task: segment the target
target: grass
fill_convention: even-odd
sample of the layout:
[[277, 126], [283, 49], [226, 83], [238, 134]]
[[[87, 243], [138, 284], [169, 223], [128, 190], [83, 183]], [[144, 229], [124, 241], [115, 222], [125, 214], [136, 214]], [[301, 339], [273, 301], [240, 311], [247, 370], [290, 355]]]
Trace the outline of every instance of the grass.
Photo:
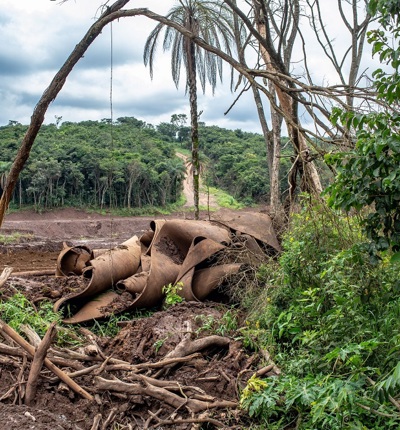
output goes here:
[[[21, 325], [29, 325], [42, 339], [51, 323], [55, 321], [57, 324], [61, 324], [61, 315], [53, 311], [53, 306], [51, 302], [42, 301], [36, 309], [22, 293], [16, 293], [15, 295], [3, 301], [0, 294], [0, 313], [2, 320], [15, 330], [20, 331]], [[75, 345], [81, 343], [79, 337], [73, 329], [60, 328], [57, 333], [57, 345], [61, 346], [68, 345]]]
[[0, 245], [5, 245], [16, 244], [30, 240], [34, 237], [33, 235], [29, 233], [24, 233], [14, 232], [10, 234], [0, 234]]
[[218, 205], [222, 207], [233, 209], [241, 209], [245, 206], [243, 204], [239, 202], [232, 196], [226, 192], [222, 190], [213, 187], [209, 187], [208, 190], [206, 188], [205, 192], [209, 191], [210, 195], [214, 196]]

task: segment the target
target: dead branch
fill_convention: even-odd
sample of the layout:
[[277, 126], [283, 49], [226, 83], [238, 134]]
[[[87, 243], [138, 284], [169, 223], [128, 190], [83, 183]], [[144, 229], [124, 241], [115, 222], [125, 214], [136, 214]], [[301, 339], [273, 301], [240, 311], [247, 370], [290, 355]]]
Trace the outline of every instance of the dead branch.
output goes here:
[[183, 357], [200, 351], [207, 348], [214, 347], [225, 348], [229, 346], [230, 340], [229, 338], [216, 335], [212, 335], [204, 338], [198, 339], [193, 341], [185, 337], [173, 350], [166, 355], [166, 359], [167, 358]]
[[274, 369], [275, 364], [271, 364], [269, 365], [264, 367], [256, 371], [256, 377], [261, 377], [269, 372]]
[[7, 280], [10, 276], [13, 270], [13, 268], [11, 267], [5, 267], [3, 271], [0, 276], [0, 288], [5, 284]]
[[114, 419], [116, 415], [117, 411], [116, 407], [115, 409], [114, 407], [110, 412], [107, 418], [104, 422], [101, 427], [102, 430], [106, 430], [110, 428], [110, 425], [111, 423]]
[[[58, 376], [61, 380], [67, 384], [72, 390], [88, 400], [93, 401], [93, 396], [81, 387], [70, 378], [60, 369], [55, 365], [47, 358], [45, 358], [44, 363], [48, 369]], [[0, 331], [8, 335], [19, 345], [33, 358], [35, 354], [35, 348], [31, 345], [24, 339], [6, 323], [0, 319]]]
[[21, 364], [19, 360], [16, 360], [12, 358], [8, 357], [4, 357], [0, 356], [0, 364], [6, 365], [6, 366], [10, 365], [16, 368], [20, 368]]
[[25, 324], [21, 324], [20, 326], [20, 330], [26, 335], [31, 345], [32, 345], [36, 348], [38, 348], [41, 342], [42, 341], [40, 337], [30, 326]]
[[[14, 272], [12, 275], [12, 277], [21, 277], [40, 276], [48, 276], [55, 275], [55, 269], [40, 269], [42, 270], [26, 271], [18, 272]], [[1, 287], [1, 283], [0, 285]]]
[[100, 413], [95, 415], [92, 426], [90, 430], [97, 430], [99, 427], [100, 422], [102, 418], [102, 416]]
[[37, 388], [38, 378], [51, 343], [54, 338], [56, 334], [56, 327], [55, 329], [56, 322], [53, 322], [49, 327], [43, 339], [38, 346], [33, 358], [29, 375], [26, 387], [25, 404], [30, 406], [36, 394]]
[[23, 357], [24, 354], [19, 347], [13, 347], [0, 343], [0, 354]]
[[266, 362], [272, 365], [273, 366], [271, 370], [277, 375], [279, 375], [281, 374], [281, 370], [279, 369], [271, 358], [271, 357], [268, 351], [264, 350], [261, 350], [261, 353], [264, 358], [265, 358]]
[[217, 427], [222, 428], [226, 428], [225, 424], [219, 421], [208, 416], [196, 418], [178, 419], [176, 419], [162, 420], [155, 416], [154, 415], [156, 414], [150, 414], [154, 417], [153, 418], [157, 420], [157, 426], [171, 425], [187, 423], [208, 423], [212, 424]]
[[126, 383], [119, 380], [108, 380], [100, 377], [96, 377], [94, 383], [97, 389], [101, 391], [113, 391], [121, 393], [126, 393], [136, 395], [147, 395], [178, 409], [185, 407], [191, 412], [196, 413], [213, 408], [233, 408], [237, 406], [237, 402], [225, 401], [221, 401], [207, 402], [180, 396], [171, 392], [165, 388], [157, 387], [147, 382], [145, 387], [138, 383]]
[[18, 397], [20, 404], [22, 403], [21, 399], [22, 400], [24, 396], [25, 392], [24, 376], [25, 370], [27, 366], [27, 356], [25, 353], [22, 359], [22, 365], [20, 366], [20, 370], [17, 378], [18, 384], [18, 395], [15, 399], [14, 404], [16, 401]]

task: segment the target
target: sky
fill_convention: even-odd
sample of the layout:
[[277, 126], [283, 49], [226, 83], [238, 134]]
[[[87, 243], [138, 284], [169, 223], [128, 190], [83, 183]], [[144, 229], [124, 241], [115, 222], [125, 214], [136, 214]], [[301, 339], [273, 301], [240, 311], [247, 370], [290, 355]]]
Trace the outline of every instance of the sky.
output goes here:
[[[105, 28], [70, 74], [65, 85], [46, 113], [45, 123], [54, 123], [56, 117], [62, 117], [62, 121], [100, 120], [106, 118], [130, 116], [154, 125], [170, 121], [172, 114], [189, 114], [189, 105], [185, 90], [185, 76], [183, 72], [178, 90], [172, 80], [170, 69], [170, 55], [159, 50], [152, 80], [148, 69], [143, 62], [143, 48], [147, 37], [157, 23], [144, 17], [122, 19]], [[106, 0], [70, 0], [62, 4], [58, 1], [42, 0], [0, 0], [0, 125], [7, 125], [10, 120], [28, 124], [35, 106], [56, 73], [99, 14], [99, 6]], [[254, 103], [250, 92], [245, 93], [228, 114], [224, 114], [237, 97], [237, 93], [231, 93], [228, 76], [222, 84], [218, 84], [214, 95], [207, 89], [205, 95], [199, 92], [198, 110], [203, 112], [199, 119], [209, 125], [254, 132], [261, 132]], [[320, 80], [331, 83], [336, 79], [327, 62], [321, 62], [321, 53], [316, 49], [309, 58], [310, 67], [318, 72]], [[145, 7], [163, 15], [176, 3], [172, 0], [133, 0], [125, 7], [134, 8]], [[345, 46], [344, 33], [337, 30], [334, 43]], [[335, 15], [335, 2], [329, 0], [331, 17]], [[301, 57], [301, 52], [295, 52], [295, 56]], [[335, 27], [334, 19], [331, 23]]]

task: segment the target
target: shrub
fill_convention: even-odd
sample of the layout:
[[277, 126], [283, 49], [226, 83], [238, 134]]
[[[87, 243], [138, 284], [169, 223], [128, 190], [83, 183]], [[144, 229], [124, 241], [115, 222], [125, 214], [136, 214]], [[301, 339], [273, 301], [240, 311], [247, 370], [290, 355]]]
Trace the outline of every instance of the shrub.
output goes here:
[[242, 395], [242, 405], [254, 416], [268, 424], [268, 428], [282, 428], [296, 422], [299, 429], [313, 429], [366, 428], [371, 429], [398, 428], [400, 421], [399, 412], [390, 401], [399, 393], [400, 375], [400, 295], [399, 264], [390, 264], [388, 256], [377, 262], [370, 261], [367, 244], [356, 219], [340, 216], [322, 203], [308, 206], [300, 213], [293, 216], [290, 228], [284, 237], [282, 255], [272, 277], [264, 267], [262, 271], [266, 281], [266, 287], [259, 301], [264, 303], [253, 309], [252, 317], [268, 335], [259, 338], [274, 356], [274, 360], [283, 371], [283, 376], [268, 380], [265, 388]]

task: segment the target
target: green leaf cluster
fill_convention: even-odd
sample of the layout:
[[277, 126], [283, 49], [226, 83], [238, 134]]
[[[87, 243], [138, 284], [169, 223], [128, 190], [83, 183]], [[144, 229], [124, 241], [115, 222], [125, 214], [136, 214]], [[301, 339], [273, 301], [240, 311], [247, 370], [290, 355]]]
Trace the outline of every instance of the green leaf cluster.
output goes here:
[[377, 16], [382, 28], [369, 31], [368, 40], [372, 45], [373, 53], [379, 56], [381, 62], [388, 66], [384, 69], [375, 70], [373, 76], [378, 99], [386, 103], [386, 108], [381, 111], [364, 114], [358, 114], [337, 109], [332, 112], [332, 120], [334, 124], [340, 122], [350, 133], [354, 132], [356, 143], [353, 151], [326, 156], [326, 161], [337, 169], [337, 175], [334, 182], [327, 188], [328, 202], [332, 207], [349, 211], [353, 209], [360, 210], [366, 206], [370, 209], [364, 216], [363, 225], [371, 245], [370, 250], [371, 254], [390, 249], [395, 252], [394, 260], [400, 258], [400, 116], [399, 112], [400, 90], [400, 49], [399, 45], [400, 35], [400, 6], [398, 1], [386, 0], [370, 0], [369, 5], [370, 11]]
[[265, 288], [259, 297], [249, 319], [265, 333], [259, 339], [261, 348], [266, 348], [283, 372], [279, 377], [266, 379], [267, 386], [259, 390], [248, 390], [242, 394], [242, 406], [260, 423], [261, 428], [280, 429], [292, 426], [301, 429], [392, 429], [400, 427], [400, 414], [390, 399], [400, 396], [399, 374], [400, 348], [400, 295], [399, 264], [390, 263], [388, 256], [377, 262], [370, 262], [366, 238], [362, 234], [357, 218], [347, 218], [320, 203], [307, 206], [292, 218], [290, 227], [283, 239], [284, 250], [277, 265], [270, 265], [271, 275], [264, 266], [259, 276], [265, 278]]

